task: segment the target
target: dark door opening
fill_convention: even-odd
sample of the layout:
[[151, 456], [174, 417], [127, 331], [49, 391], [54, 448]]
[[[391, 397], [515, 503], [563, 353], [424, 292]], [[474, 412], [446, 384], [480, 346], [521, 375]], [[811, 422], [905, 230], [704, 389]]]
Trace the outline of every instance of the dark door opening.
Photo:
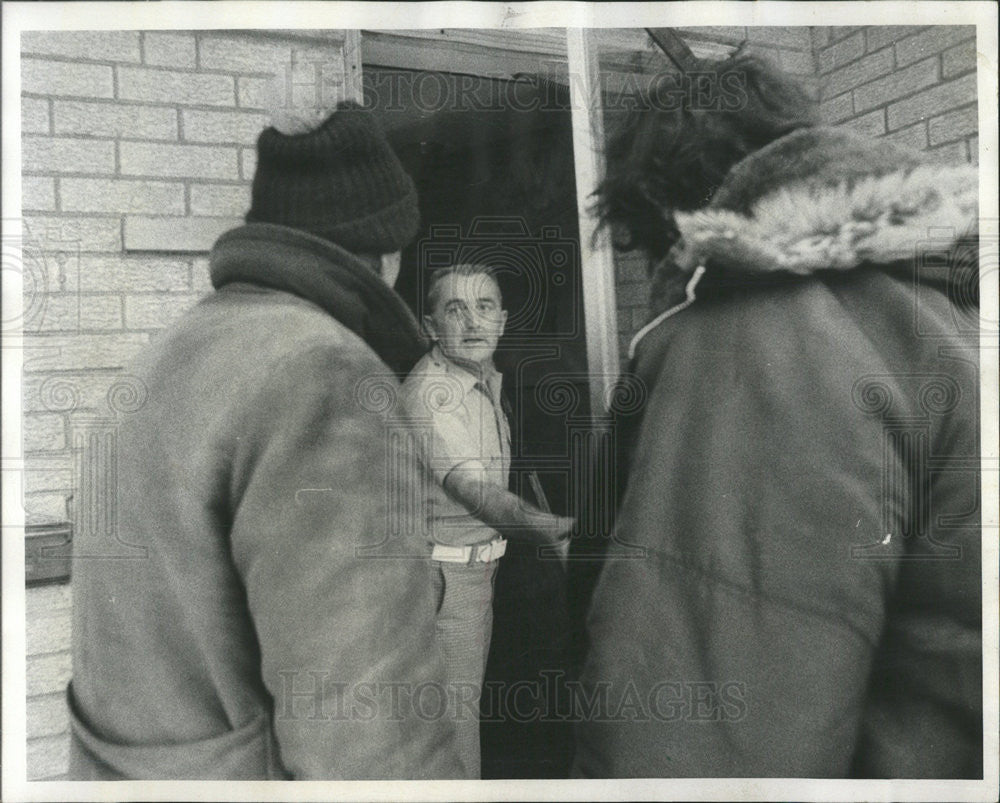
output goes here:
[[[396, 288], [418, 316], [422, 315], [425, 280], [433, 269], [455, 262], [487, 261], [495, 270], [510, 318], [496, 356], [512, 411], [513, 451], [512, 490], [532, 500], [526, 469], [535, 469], [553, 512], [570, 513], [578, 506], [571, 498], [571, 439], [574, 426], [586, 426], [590, 412], [583, 310], [578, 218], [568, 87], [527, 75], [504, 81], [464, 75], [382, 68], [365, 64], [366, 105], [372, 108], [418, 189], [422, 220], [417, 240], [404, 251]], [[544, 673], [566, 670], [569, 640], [565, 574], [556, 560], [539, 560], [535, 550], [508, 549], [496, 580], [493, 639], [482, 702], [483, 777], [565, 777], [572, 756], [568, 723], [527, 721], [524, 713], [511, 710], [510, 689], [523, 680], [545, 690], [553, 685]], [[538, 697], [544, 707], [556, 704], [544, 692]]]
[[[470, 76], [365, 67], [366, 98], [418, 188], [422, 220], [417, 238], [404, 252], [396, 288], [418, 316], [423, 312], [423, 284], [430, 271], [452, 261], [486, 260], [496, 269], [510, 320], [496, 356], [522, 436], [514, 453], [537, 470], [553, 510], [566, 513], [570, 506], [567, 477], [569, 419], [585, 420], [590, 411], [580, 275], [580, 249], [570, 115], [567, 87], [530, 77], [501, 81]], [[427, 109], [419, 108], [431, 75], [438, 101]]]

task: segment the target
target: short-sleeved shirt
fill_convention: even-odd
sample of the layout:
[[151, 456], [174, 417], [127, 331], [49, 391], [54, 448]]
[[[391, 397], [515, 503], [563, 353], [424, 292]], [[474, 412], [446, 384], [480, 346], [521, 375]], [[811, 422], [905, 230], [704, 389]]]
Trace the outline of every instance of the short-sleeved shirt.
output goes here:
[[[413, 422], [427, 427], [426, 447], [423, 457], [440, 486], [452, 471], [477, 471], [489, 482], [507, 490], [511, 460], [510, 429], [500, 401], [502, 375], [490, 365], [481, 378], [449, 361], [437, 345], [419, 361], [403, 384], [402, 395], [407, 412]], [[435, 505], [432, 515], [432, 540], [438, 543], [464, 545], [488, 541], [496, 537], [496, 532], [471, 515], [457, 503]]]

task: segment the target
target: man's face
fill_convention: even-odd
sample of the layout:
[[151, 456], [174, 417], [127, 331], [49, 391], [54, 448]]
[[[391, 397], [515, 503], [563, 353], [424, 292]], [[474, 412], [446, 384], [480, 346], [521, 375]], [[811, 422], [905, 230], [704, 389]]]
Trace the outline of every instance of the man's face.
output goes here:
[[507, 319], [507, 312], [502, 309], [502, 301], [498, 285], [491, 277], [485, 274], [460, 275], [452, 274], [443, 278], [437, 288], [438, 294], [436, 304], [430, 315], [424, 316], [424, 322], [430, 336], [438, 342], [446, 357], [460, 365], [482, 367], [492, 359]]

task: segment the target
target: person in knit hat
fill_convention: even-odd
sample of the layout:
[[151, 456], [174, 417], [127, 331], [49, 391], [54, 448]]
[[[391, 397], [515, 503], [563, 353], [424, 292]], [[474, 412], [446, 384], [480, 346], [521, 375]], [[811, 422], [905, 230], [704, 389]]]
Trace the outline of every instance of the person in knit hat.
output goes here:
[[352, 101], [341, 102], [338, 111], [311, 129], [309, 120], [280, 115], [273, 126], [262, 132], [257, 143], [259, 159], [253, 182], [251, 207], [246, 217], [247, 222], [275, 223], [299, 229], [331, 242], [356, 255], [376, 256], [395, 252], [414, 238], [419, 224], [419, 211], [415, 186], [367, 111]]
[[[452, 719], [428, 715], [426, 701], [413, 698], [419, 690], [444, 689], [446, 678], [435, 636], [431, 577], [417, 512], [397, 502], [416, 495], [410, 484], [423, 481], [415, 457], [388, 449], [392, 425], [384, 401], [425, 349], [416, 319], [391, 288], [401, 248], [415, 235], [419, 214], [414, 186], [368, 112], [349, 102], [309, 129], [269, 128], [260, 134], [248, 223], [222, 235], [211, 252], [210, 271], [215, 291], [159, 336], [130, 369], [148, 390], [144, 406], [121, 422], [117, 443], [119, 555], [74, 562], [73, 676], [68, 692], [72, 726], [71, 775], [77, 779], [223, 779], [448, 778], [461, 774]], [[93, 556], [97, 545], [77, 542], [78, 555]]]

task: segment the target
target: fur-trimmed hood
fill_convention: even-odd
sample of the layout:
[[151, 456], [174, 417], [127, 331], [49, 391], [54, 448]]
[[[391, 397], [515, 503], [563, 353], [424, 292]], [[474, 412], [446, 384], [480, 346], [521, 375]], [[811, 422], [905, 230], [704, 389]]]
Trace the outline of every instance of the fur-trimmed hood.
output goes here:
[[682, 238], [654, 273], [653, 309], [660, 313], [694, 300], [693, 277], [701, 293], [720, 283], [736, 283], [743, 287], [757, 279], [770, 280], [911, 260], [922, 242], [932, 239], [939, 248], [943, 237], [956, 242], [977, 232], [978, 184], [976, 168], [970, 165], [948, 165], [930, 162], [921, 154], [883, 142], [870, 140], [845, 130], [821, 127], [799, 130], [752, 154], [734, 167], [708, 207], [690, 213], [676, 212], [675, 221]]
[[[714, 267], [749, 273], [783, 272], [804, 275], [820, 270], [844, 270], [863, 264], [883, 264], [911, 257], [917, 244], [928, 239], [931, 230], [952, 232], [956, 238], [967, 234], [975, 225], [978, 205], [978, 186], [975, 167], [968, 165], [925, 164], [911, 168], [903, 167], [887, 174], [845, 178], [833, 185], [803, 178], [777, 187], [754, 202], [748, 214], [712, 207], [690, 213], [676, 213], [676, 223], [685, 243], [699, 255], [701, 261]], [[761, 184], [774, 182], [760, 175]]]

